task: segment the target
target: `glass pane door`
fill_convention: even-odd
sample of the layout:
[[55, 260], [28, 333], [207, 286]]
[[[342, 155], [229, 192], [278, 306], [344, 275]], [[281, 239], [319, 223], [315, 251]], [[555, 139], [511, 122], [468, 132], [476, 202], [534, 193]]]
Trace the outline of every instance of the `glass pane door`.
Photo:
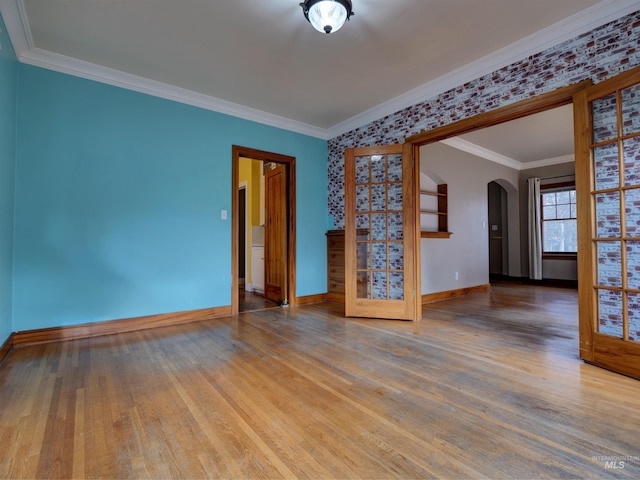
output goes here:
[[577, 93], [574, 98], [574, 107], [576, 127], [576, 177], [578, 188], [580, 322], [581, 357], [596, 364], [636, 377], [640, 379], [640, 67]]
[[597, 294], [597, 332], [621, 339], [636, 342], [640, 340], [640, 328], [638, 302], [640, 291], [640, 85], [633, 85], [594, 100], [591, 104], [593, 123], [592, 153], [594, 177], [592, 194], [595, 206], [595, 235], [594, 240], [597, 262], [596, 290]]
[[356, 157], [356, 223], [357, 227], [356, 248], [358, 261], [357, 270], [357, 298], [404, 300], [404, 293], [402, 183], [402, 154], [391, 154], [389, 155], [369, 155]]
[[415, 174], [409, 148], [402, 145], [348, 149], [345, 155], [346, 180], [345, 189], [346, 196], [345, 261], [346, 272], [345, 285], [345, 304], [347, 315], [386, 318], [415, 319], [417, 310], [415, 269], [416, 255], [416, 243]]

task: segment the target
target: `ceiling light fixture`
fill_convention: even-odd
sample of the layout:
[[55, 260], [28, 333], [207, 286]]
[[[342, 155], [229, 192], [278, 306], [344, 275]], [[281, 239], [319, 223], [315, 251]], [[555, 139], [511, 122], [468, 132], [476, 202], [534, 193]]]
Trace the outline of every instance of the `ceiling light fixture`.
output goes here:
[[306, 0], [298, 4], [302, 7], [304, 15], [314, 28], [319, 31], [328, 34], [335, 32], [340, 29], [345, 22], [353, 15], [351, 0]]

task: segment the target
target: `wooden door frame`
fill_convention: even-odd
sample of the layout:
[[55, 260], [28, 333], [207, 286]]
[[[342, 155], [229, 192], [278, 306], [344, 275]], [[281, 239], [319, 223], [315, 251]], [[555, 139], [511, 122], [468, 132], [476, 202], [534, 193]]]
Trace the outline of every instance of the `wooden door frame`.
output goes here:
[[[415, 135], [406, 138], [405, 142], [411, 144], [414, 150], [415, 173], [416, 178], [420, 179], [420, 147], [466, 133], [503, 123], [530, 115], [573, 103], [573, 94], [592, 85], [592, 81], [588, 79], [578, 83], [511, 104]], [[418, 277], [421, 278], [421, 246], [419, 242], [416, 251]], [[419, 199], [420, 191], [418, 180], [415, 186], [414, 196]], [[418, 221], [415, 228], [420, 229], [420, 222]], [[420, 243], [420, 234], [418, 230], [417, 237]], [[582, 309], [581, 303], [579, 298], [579, 308]]]
[[236, 316], [239, 312], [239, 294], [238, 289], [239, 285], [238, 258], [239, 253], [238, 246], [238, 197], [237, 193], [239, 177], [239, 163], [241, 157], [268, 162], [282, 164], [286, 166], [288, 196], [288, 223], [287, 256], [287, 297], [290, 306], [295, 306], [297, 302], [296, 293], [296, 191], [295, 187], [296, 171], [295, 166], [296, 158], [289, 156], [241, 146], [232, 145], [232, 191], [231, 214], [232, 228], [231, 262], [232, 268], [231, 275], [232, 281], [231, 290], [231, 313]]
[[573, 94], [591, 85], [591, 80], [586, 80], [565, 87], [508, 105], [425, 132], [408, 137], [405, 141], [417, 147], [443, 140], [448, 138], [503, 123], [537, 113], [573, 103]]

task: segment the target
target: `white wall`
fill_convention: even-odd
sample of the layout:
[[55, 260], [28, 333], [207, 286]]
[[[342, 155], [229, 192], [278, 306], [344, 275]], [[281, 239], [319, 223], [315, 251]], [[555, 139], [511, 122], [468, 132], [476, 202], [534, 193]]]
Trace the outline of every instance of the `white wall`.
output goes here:
[[[489, 254], [487, 225], [488, 221], [488, 183], [495, 180], [507, 189], [508, 196], [509, 238], [509, 276], [520, 276], [520, 215], [518, 193], [518, 171], [455, 149], [439, 143], [434, 143], [420, 147], [420, 164], [421, 172], [432, 177], [436, 176], [448, 185], [448, 213], [449, 231], [454, 233], [449, 239], [421, 239], [421, 271], [422, 295], [427, 294], [482, 285], [489, 283]], [[454, 278], [458, 271], [458, 281]]]
[[543, 259], [543, 279], [562, 280], [568, 280], [577, 281], [577, 259]]

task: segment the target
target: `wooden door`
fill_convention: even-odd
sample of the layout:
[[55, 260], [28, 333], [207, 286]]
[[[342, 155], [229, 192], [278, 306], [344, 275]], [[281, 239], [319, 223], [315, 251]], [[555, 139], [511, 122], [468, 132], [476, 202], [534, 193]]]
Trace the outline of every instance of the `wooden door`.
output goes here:
[[576, 156], [576, 180], [579, 242], [578, 251], [580, 318], [579, 322], [581, 359], [640, 379], [640, 67], [576, 93], [574, 97]]
[[246, 227], [247, 223], [246, 218], [246, 186], [238, 189], [238, 214], [239, 218], [238, 225], [238, 262], [239, 284], [243, 289], [246, 283], [247, 261], [247, 254]]
[[281, 165], [265, 174], [265, 250], [264, 254], [265, 262], [264, 268], [265, 274], [265, 297], [271, 300], [282, 302], [287, 301], [287, 230], [287, 175], [285, 166]]
[[412, 144], [349, 149], [345, 150], [345, 315], [350, 316], [413, 320], [419, 320], [421, 313], [421, 297], [419, 287], [419, 215], [416, 206], [419, 193]]

